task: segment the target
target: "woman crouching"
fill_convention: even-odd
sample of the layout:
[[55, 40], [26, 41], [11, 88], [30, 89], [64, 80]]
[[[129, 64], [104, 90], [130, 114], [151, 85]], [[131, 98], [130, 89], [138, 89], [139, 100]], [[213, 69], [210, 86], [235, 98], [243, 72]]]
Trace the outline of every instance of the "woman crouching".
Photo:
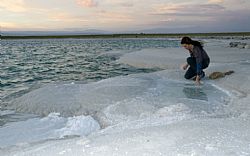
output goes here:
[[204, 69], [208, 67], [210, 62], [210, 59], [208, 55], [204, 49], [201, 43], [197, 41], [195, 41], [188, 37], [183, 37], [181, 41], [182, 46], [186, 49], [187, 49], [190, 54], [190, 57], [187, 58], [187, 62], [180, 67], [184, 70], [188, 69], [186, 72], [184, 77], [187, 79], [194, 79], [196, 83], [196, 84], [200, 84], [200, 80], [205, 76], [205, 74], [203, 70]]

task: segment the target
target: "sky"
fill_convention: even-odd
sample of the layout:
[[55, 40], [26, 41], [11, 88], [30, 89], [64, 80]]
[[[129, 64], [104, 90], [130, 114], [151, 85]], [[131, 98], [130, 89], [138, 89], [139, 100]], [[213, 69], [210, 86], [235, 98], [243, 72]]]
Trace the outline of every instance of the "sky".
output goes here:
[[250, 31], [250, 0], [0, 0], [0, 26], [2, 31], [81, 31], [93, 29], [115, 32], [129, 32], [137, 31], [139, 32], [145, 30], [159, 33], [198, 32], [225, 32], [246, 31]]

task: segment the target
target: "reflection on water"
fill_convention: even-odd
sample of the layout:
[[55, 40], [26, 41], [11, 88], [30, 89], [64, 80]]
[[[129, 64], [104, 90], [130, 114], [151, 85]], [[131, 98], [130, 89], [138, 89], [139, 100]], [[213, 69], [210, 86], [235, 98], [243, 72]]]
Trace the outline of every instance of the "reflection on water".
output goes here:
[[191, 99], [195, 99], [200, 100], [208, 101], [208, 98], [206, 94], [201, 87], [191, 86], [186, 85], [185, 87], [184, 85], [183, 92], [187, 98]]

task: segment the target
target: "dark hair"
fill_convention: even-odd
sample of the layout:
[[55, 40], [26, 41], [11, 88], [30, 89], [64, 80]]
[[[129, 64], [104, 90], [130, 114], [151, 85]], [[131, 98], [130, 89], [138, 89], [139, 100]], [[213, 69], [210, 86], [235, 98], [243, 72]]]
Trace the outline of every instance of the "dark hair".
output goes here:
[[192, 40], [190, 37], [183, 37], [181, 41], [181, 44], [191, 44], [195, 46], [202, 47], [203, 47], [202, 43], [201, 42]]

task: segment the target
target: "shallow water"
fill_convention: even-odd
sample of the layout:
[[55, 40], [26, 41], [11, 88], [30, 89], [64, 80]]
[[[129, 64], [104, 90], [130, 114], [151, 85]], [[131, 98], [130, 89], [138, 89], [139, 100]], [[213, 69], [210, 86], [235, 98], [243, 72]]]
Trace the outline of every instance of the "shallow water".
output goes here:
[[0, 127], [1, 137], [0, 148], [7, 148], [13, 146], [25, 146], [34, 143], [44, 141], [64, 138], [66, 137], [85, 136], [100, 130], [109, 131], [109, 130], [139, 128], [171, 122], [175, 122], [204, 116], [209, 117], [219, 117], [225, 115], [224, 108], [230, 98], [228, 94], [219, 88], [210, 83], [207, 83], [201, 86], [195, 86], [193, 82], [183, 81], [179, 81], [165, 77], [167, 71], [161, 71], [149, 73], [160, 69], [141, 69], [118, 63], [116, 60], [124, 54], [147, 48], [155, 48], [178, 47], [178, 42], [173, 40], [159, 39], [100, 39], [94, 40], [66, 39], [64, 40], [6, 40], [1, 43], [1, 94]]

